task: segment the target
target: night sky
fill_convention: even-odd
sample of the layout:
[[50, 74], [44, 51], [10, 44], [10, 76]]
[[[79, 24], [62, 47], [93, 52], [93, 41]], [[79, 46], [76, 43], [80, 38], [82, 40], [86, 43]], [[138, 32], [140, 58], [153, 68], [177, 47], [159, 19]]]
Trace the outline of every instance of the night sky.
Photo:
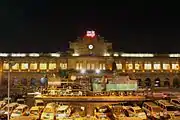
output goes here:
[[73, 41], [79, 36], [83, 36], [88, 29], [95, 30], [98, 34], [102, 36], [110, 42], [112, 42], [115, 51], [134, 52], [152, 52], [159, 53], [180, 52], [180, 15], [179, 4], [170, 6], [168, 2], [166, 5], [160, 4], [146, 4], [142, 2], [140, 3], [135, 2], [125, 3], [121, 4], [119, 3], [115, 6], [105, 3], [98, 6], [94, 2], [91, 6], [91, 4], [83, 3], [76, 5], [63, 6], [60, 2], [58, 3], [52, 2], [45, 0], [13, 0], [9, 3], [8, 0], [1, 0], [0, 3], [0, 52], [48, 52], [65, 51], [68, 47], [68, 41]]

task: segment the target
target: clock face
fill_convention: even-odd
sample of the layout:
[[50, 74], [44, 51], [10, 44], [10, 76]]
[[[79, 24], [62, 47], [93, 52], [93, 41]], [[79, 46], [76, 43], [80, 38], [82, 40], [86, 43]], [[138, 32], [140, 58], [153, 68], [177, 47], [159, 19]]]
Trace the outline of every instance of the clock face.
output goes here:
[[93, 49], [95, 47], [92, 45], [88, 45], [89, 50], [90, 49]]

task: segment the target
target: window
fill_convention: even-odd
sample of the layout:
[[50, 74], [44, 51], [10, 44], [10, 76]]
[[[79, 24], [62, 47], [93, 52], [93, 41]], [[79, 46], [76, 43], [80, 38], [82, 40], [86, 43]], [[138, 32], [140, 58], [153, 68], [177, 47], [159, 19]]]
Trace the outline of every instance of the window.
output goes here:
[[67, 69], [67, 63], [60, 63], [60, 68], [63, 69]]
[[176, 100], [172, 100], [172, 102], [174, 102], [176, 104], [180, 105], [180, 102]]
[[170, 64], [163, 64], [163, 70], [170, 70]]
[[30, 66], [31, 71], [32, 70], [36, 70], [37, 68], [37, 63], [31, 63]]
[[122, 64], [120, 63], [118, 63], [116, 64], [117, 70], [121, 70], [122, 68]]
[[101, 70], [105, 70], [106, 68], [104, 63], [100, 63], [99, 66], [100, 71]]
[[172, 69], [174, 70], [178, 70], [179, 68], [179, 64], [172, 64]]
[[160, 70], [161, 66], [160, 64], [154, 64], [154, 70]]
[[14, 70], [18, 70], [19, 68], [19, 63], [16, 63], [16, 64], [12, 66], [13, 71]]
[[128, 109], [132, 112], [134, 112], [134, 110], [132, 108]]
[[144, 63], [144, 69], [147, 70], [151, 70], [152, 68], [151, 64], [150, 63], [146, 63], [145, 65]]
[[56, 63], [49, 63], [49, 70], [53, 70], [56, 69]]
[[4, 63], [3, 65], [3, 69], [6, 70], [10, 69], [9, 68], [9, 64], [8, 63]]
[[47, 68], [47, 64], [45, 63], [40, 63], [40, 67], [39, 65], [40, 70], [46, 70]]
[[90, 66], [91, 68], [90, 63], [87, 63], [87, 68], [86, 66], [87, 70], [90, 70]]
[[95, 64], [91, 64], [91, 70], [94, 70], [95, 68]]
[[28, 63], [21, 63], [21, 69], [23, 70], [27, 70], [28, 68]]
[[133, 64], [126, 64], [126, 69], [128, 70], [132, 70], [133, 68]]
[[82, 63], [81, 62], [77, 62], [76, 64], [76, 68], [77, 70], [81, 70], [82, 68]]
[[140, 64], [136, 63], [135, 66], [135, 70], [140, 70]]

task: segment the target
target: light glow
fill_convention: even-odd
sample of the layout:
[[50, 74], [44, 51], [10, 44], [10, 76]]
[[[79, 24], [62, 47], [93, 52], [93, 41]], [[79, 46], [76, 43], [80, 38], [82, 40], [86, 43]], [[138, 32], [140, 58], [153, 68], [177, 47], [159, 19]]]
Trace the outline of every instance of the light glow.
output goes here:
[[169, 57], [180, 57], [180, 54], [169, 54]]
[[12, 53], [11, 56], [14, 57], [25, 57], [27, 55], [23, 53]]
[[0, 57], [6, 57], [10, 54], [7, 53], [0, 53]]
[[80, 72], [81, 74], [85, 74], [86, 72], [85, 68], [84, 70], [83, 68]]
[[74, 53], [74, 54], [71, 55], [73, 56], [79, 56], [79, 54], [78, 53]]
[[53, 57], [60, 57], [60, 54], [58, 53], [51, 53], [50, 55]]
[[87, 37], [94, 37], [95, 35], [95, 31], [87, 31], [86, 34]]
[[114, 53], [114, 56], [118, 57], [120, 55], [118, 53]]
[[30, 53], [29, 56], [32, 57], [39, 57], [40, 56], [39, 53]]
[[110, 56], [110, 54], [108, 53], [104, 53], [104, 56]]
[[150, 54], [146, 53], [148, 54], [140, 53], [124, 53], [120, 55], [123, 57], [154, 57], [154, 54]]
[[100, 72], [100, 70], [98, 69], [96, 69], [96, 73], [99, 74]]
[[89, 50], [90, 49], [93, 49], [94, 46], [92, 45], [88, 45]]

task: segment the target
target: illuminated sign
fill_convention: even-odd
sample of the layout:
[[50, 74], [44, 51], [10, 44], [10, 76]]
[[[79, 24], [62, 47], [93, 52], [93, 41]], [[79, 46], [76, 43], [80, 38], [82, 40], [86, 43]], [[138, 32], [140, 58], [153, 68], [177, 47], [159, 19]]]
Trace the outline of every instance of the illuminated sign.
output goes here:
[[87, 31], [86, 34], [87, 37], [94, 37], [95, 35], [95, 31]]

